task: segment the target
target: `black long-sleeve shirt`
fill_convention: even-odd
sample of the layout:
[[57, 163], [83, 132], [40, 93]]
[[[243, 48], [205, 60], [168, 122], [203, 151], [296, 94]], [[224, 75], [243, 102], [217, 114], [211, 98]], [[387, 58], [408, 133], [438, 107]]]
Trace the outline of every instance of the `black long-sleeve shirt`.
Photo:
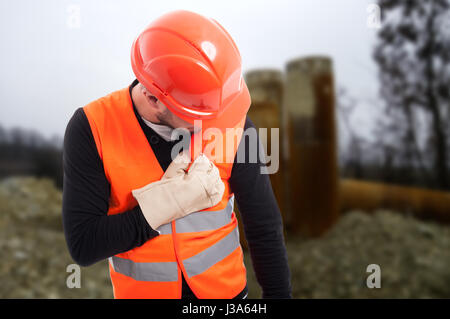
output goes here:
[[[63, 201], [63, 222], [65, 235], [70, 254], [77, 263], [83, 266], [87, 266], [117, 254], [139, 246], [159, 234], [149, 226], [139, 206], [120, 214], [106, 215], [109, 207], [110, 187], [104, 171], [87, 118], [82, 108], [78, 108], [68, 123], [64, 138], [63, 164], [64, 168]], [[241, 142], [240, 147], [246, 147], [246, 160], [238, 162], [235, 158], [229, 182], [240, 211], [255, 273], [263, 292], [263, 298], [291, 298], [290, 274], [283, 235], [281, 215], [273, 193], [269, 177], [260, 173], [261, 162], [250, 163], [248, 153], [248, 143]], [[165, 171], [171, 162], [171, 148], [178, 141], [166, 141], [142, 121], [133, 102], [134, 113], [161, 167]], [[182, 298], [195, 297], [183, 278]], [[244, 128], [255, 127], [248, 116]], [[131, 89], [138, 83], [136, 79], [129, 87], [131, 95]]]

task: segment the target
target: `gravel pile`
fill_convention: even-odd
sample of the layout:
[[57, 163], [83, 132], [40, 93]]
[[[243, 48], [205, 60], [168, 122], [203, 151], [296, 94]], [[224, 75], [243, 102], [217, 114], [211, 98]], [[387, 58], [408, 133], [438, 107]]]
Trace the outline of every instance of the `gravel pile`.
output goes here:
[[[304, 240], [297, 238], [287, 238], [287, 246], [289, 263], [292, 275], [293, 297], [298, 298], [450, 298], [450, 227], [420, 220], [387, 210], [379, 210], [370, 215], [360, 211], [347, 212], [326, 235], [319, 239]], [[369, 264], [377, 264], [380, 268], [381, 288], [368, 288], [367, 280], [374, 270], [366, 271]], [[253, 283], [250, 297], [260, 297], [260, 292]], [[254, 277], [252, 272], [249, 277], [254, 283]]]
[[[356, 211], [345, 214], [335, 226], [320, 239], [287, 238], [288, 257], [292, 275], [293, 297], [301, 298], [450, 298], [450, 227], [420, 220], [390, 211], [380, 210], [372, 214]], [[69, 275], [65, 268], [73, 262], [67, 250], [61, 224], [61, 194], [48, 179], [10, 178], [0, 181], [0, 283], [0, 298], [112, 298], [112, 292], [106, 261], [81, 269], [81, 289], [69, 289], [65, 283]], [[368, 264], [378, 264], [381, 270], [381, 288], [367, 288], [366, 281], [370, 274], [366, 271]], [[246, 252], [245, 261], [247, 265], [250, 291], [249, 298], [259, 298], [261, 293], [252, 270], [250, 259]]]
[[61, 209], [62, 196], [51, 181], [46, 179], [22, 178], [11, 178], [0, 181], [0, 298], [112, 298], [112, 290], [108, 275], [107, 262], [101, 262], [89, 267], [81, 268], [81, 288], [69, 289], [66, 284], [67, 278], [72, 274], [67, 271], [67, 266], [74, 263], [68, 252], [62, 228]]

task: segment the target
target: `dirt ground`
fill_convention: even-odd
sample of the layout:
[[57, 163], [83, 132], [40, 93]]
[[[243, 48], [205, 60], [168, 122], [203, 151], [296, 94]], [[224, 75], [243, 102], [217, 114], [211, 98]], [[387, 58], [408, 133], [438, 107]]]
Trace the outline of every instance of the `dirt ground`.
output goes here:
[[[420, 220], [395, 212], [380, 210], [372, 214], [357, 211], [347, 212], [323, 238], [306, 240], [299, 238], [287, 237], [286, 242], [291, 273], [293, 298], [450, 298], [450, 227]], [[81, 288], [68, 289], [66, 282], [68, 277], [67, 266], [73, 263], [66, 246], [61, 224], [61, 194], [48, 179], [10, 178], [0, 181], [0, 298], [112, 298], [112, 290], [108, 275], [107, 261], [100, 262], [90, 267], [81, 267]], [[250, 256], [246, 251], [245, 260], [248, 270], [249, 298], [260, 298], [261, 292], [252, 269]], [[372, 263], [380, 266], [381, 288], [368, 288], [366, 282], [369, 274], [366, 267]]]

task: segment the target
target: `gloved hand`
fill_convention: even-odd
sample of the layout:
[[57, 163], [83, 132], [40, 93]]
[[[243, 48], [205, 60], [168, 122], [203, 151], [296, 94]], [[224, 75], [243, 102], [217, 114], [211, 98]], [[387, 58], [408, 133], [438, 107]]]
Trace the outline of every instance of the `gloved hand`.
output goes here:
[[223, 195], [225, 187], [220, 177], [219, 170], [206, 156], [202, 154], [196, 158], [187, 172], [186, 170], [190, 162], [190, 157], [185, 153], [180, 153], [169, 166], [160, 181], [153, 182], [139, 189], [132, 190], [132, 194], [136, 199], [147, 221], [152, 228], [156, 230], [160, 226], [165, 224], [194, 212], [211, 207], [219, 203]]

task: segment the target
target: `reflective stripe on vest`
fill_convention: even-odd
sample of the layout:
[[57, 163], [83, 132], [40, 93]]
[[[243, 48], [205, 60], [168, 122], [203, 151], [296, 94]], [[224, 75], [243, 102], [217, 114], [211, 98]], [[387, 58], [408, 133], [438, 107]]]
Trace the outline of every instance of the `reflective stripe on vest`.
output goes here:
[[[233, 212], [234, 204], [234, 195], [230, 197], [230, 198], [225, 208], [221, 210], [217, 211], [203, 211], [192, 213], [186, 216], [175, 221], [176, 225], [176, 232], [179, 233], [195, 232], [213, 230], [223, 227], [229, 223]], [[161, 226], [157, 229], [161, 235], [170, 234], [172, 233], [171, 223], [169, 223]]]
[[[176, 262], [135, 262], [129, 259], [125, 259], [115, 256], [109, 258], [111, 265], [115, 271], [139, 281], [177, 281], [178, 275]], [[230, 233], [210, 247], [191, 257], [183, 261], [187, 275], [190, 277], [200, 274], [219, 262], [233, 252], [240, 244], [238, 227], [236, 226]]]
[[138, 281], [154, 281], [169, 282], [178, 280], [177, 262], [135, 262], [131, 260], [114, 256], [109, 258], [112, 268], [117, 272], [132, 278]]
[[161, 235], [171, 234], [172, 232], [172, 228], [171, 223], [166, 223], [168, 224], [164, 224], [160, 226], [160, 227], [156, 229], [160, 234]]
[[188, 277], [191, 277], [199, 274], [205, 271], [226, 257], [234, 251], [238, 247], [240, 243], [239, 238], [239, 231], [237, 225], [230, 233], [213, 245], [204, 250], [197, 254], [183, 261], [183, 264], [187, 273]]

